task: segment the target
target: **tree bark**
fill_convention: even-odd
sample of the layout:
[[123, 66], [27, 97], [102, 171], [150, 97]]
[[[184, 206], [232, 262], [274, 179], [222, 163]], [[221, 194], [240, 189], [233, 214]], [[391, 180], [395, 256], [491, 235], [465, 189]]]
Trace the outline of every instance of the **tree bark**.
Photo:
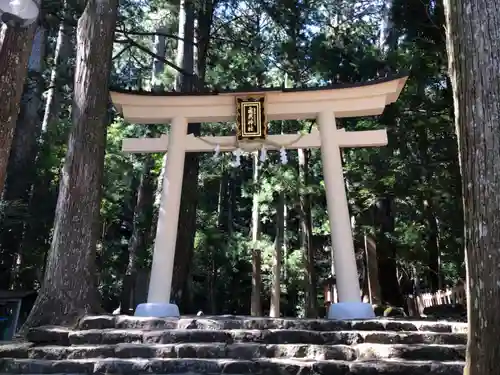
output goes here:
[[[74, 36], [75, 31], [73, 26], [68, 25], [67, 22], [60, 22], [54, 55], [54, 59], [50, 77], [49, 88], [46, 101], [42, 127], [44, 138], [49, 137], [46, 142], [50, 140], [51, 133], [55, 130], [53, 128], [57, 123], [58, 115], [61, 104], [62, 87], [65, 83], [70, 81], [70, 77], [72, 76], [73, 70], [69, 63], [74, 54]], [[71, 17], [71, 9], [65, 2], [64, 17]]]
[[276, 206], [276, 232], [274, 246], [274, 250], [272, 258], [272, 279], [270, 305], [270, 317], [280, 317], [281, 287], [281, 270], [282, 254], [285, 234], [284, 231], [285, 226], [284, 222], [285, 218], [285, 206], [286, 204], [284, 192], [280, 192]]
[[429, 197], [429, 200], [425, 200], [423, 204], [424, 206], [424, 216], [427, 223], [427, 238], [428, 264], [428, 284], [432, 293], [434, 293], [441, 289], [442, 284], [441, 279], [441, 254], [439, 246], [439, 229], [436, 217], [434, 211], [434, 206], [432, 202], [432, 197]]
[[500, 49], [497, 44], [500, 39], [500, 15], [497, 2], [478, 0], [445, 0], [445, 6], [449, 72], [453, 86], [455, 118], [459, 147], [464, 205], [468, 316], [468, 339], [466, 361], [464, 375], [497, 375], [500, 358], [498, 339], [500, 332], [500, 250], [500, 198], [498, 194], [500, 190], [500, 99]]
[[393, 208], [393, 201], [392, 197], [383, 197], [378, 200], [375, 208], [376, 212], [375, 217], [376, 225], [378, 226], [377, 237], [377, 256], [379, 280], [381, 291], [382, 302], [390, 304], [391, 306], [400, 307], [404, 307], [404, 300], [399, 285], [397, 276], [396, 251], [395, 245], [389, 236], [394, 232], [395, 222]]
[[36, 23], [25, 29], [16, 29], [2, 25], [0, 31], [0, 96], [2, 100], [0, 107], [0, 194], [3, 192], [7, 170], [7, 166], [9, 159], [10, 151], [20, 107], [20, 101], [23, 90], [23, 83], [26, 76], [28, 60], [31, 48], [34, 32], [36, 28]]
[[366, 263], [367, 279], [369, 291], [370, 303], [373, 304], [381, 304], [381, 290], [379, 280], [379, 274], [377, 256], [377, 247], [376, 243], [371, 236], [364, 234], [364, 240]]
[[228, 237], [230, 238], [234, 235], [235, 225], [234, 218], [237, 205], [237, 190], [236, 186], [239, 182], [238, 180], [240, 176], [236, 174], [235, 168], [232, 168], [229, 175], [228, 184], [228, 198], [227, 215], [227, 219], [226, 221]]
[[260, 238], [260, 215], [259, 211], [258, 182], [259, 178], [258, 165], [259, 159], [258, 152], [254, 152], [252, 155], [253, 159], [253, 181], [254, 189], [252, 207], [252, 222], [251, 226], [252, 244], [252, 280], [251, 303], [251, 316], [262, 316], [262, 309], [261, 298], [262, 288], [261, 265], [261, 251], [259, 242]]
[[77, 42], [78, 46], [73, 99], [72, 116], [73, 125], [68, 143], [68, 148], [62, 173], [51, 249], [48, 257], [44, 281], [34, 306], [23, 329], [44, 324], [73, 324], [82, 315], [100, 311], [95, 274], [96, 245], [100, 234], [99, 217], [106, 137], [106, 129], [108, 124], [109, 80], [111, 65], [111, 57], [118, 4], [118, 0], [89, 0], [81, 17], [78, 22], [77, 33]]
[[[28, 76], [24, 86], [24, 90], [21, 101], [20, 112], [17, 123], [11, 149], [2, 199], [8, 204], [19, 205], [24, 212], [28, 205], [31, 187], [36, 171], [34, 167], [37, 149], [37, 143], [41, 128], [40, 110], [44, 83], [42, 74], [45, 55], [46, 29], [40, 26], [36, 32], [28, 65]], [[0, 243], [2, 264], [0, 266], [0, 289], [10, 289], [16, 275], [16, 262], [18, 258], [24, 229], [24, 220], [16, 220], [15, 224], [7, 226], [3, 225], [0, 229]]]
[[[427, 251], [427, 267], [426, 278], [429, 291], [433, 293], [440, 289], [441, 284], [440, 279], [440, 259], [439, 236], [439, 229], [434, 211], [433, 196], [434, 192], [430, 186], [432, 186], [431, 155], [429, 154], [430, 144], [426, 125], [421, 125], [417, 127], [417, 134], [418, 148], [422, 164], [420, 180], [423, 188], [420, 190], [423, 215], [427, 228], [426, 235], [425, 247]], [[421, 84], [418, 90], [419, 94], [418, 97], [425, 98], [425, 86]], [[427, 110], [427, 117], [433, 116], [431, 112]]]
[[309, 159], [309, 150], [298, 149], [299, 161], [299, 185], [301, 188], [299, 192], [299, 206], [300, 228], [300, 242], [303, 254], [305, 278], [304, 277], [305, 300], [305, 316], [315, 318], [318, 316], [317, 305], [316, 276], [314, 267], [315, 261], [314, 246], [312, 240], [312, 226], [311, 207], [309, 195], [306, 190], [309, 183], [309, 171], [308, 167]]
[[[176, 300], [182, 303], [187, 282], [190, 276], [190, 269], [194, 252], [194, 239], [196, 232], [196, 217], [198, 188], [199, 158], [196, 153], [187, 153], [185, 161], [182, 193], [174, 265], [174, 271], [172, 283], [172, 294]], [[197, 55], [196, 64], [197, 76], [182, 76], [179, 84], [182, 92], [202, 90], [206, 67], [207, 52], [209, 46], [213, 15], [213, 0], [202, 1], [202, 6], [198, 3], [191, 0], [181, 0], [180, 9], [185, 12], [184, 19], [184, 25], [180, 25], [179, 34], [184, 40], [179, 42], [177, 61], [182, 61], [182, 67], [185, 71], [194, 73], [194, 64], [195, 18], [197, 19], [198, 29], [196, 34], [197, 46]], [[201, 123], [190, 123], [188, 127], [188, 134], [200, 135]]]
[[129, 314], [133, 312], [136, 304], [136, 298], [134, 294], [138, 271], [138, 263], [139, 255], [147, 250], [149, 235], [149, 231], [152, 227], [153, 207], [154, 195], [155, 189], [154, 178], [152, 174], [154, 166], [154, 157], [150, 154], [146, 154], [142, 163], [142, 173], [140, 183], [138, 188], [136, 204], [134, 210], [132, 235], [128, 247], [128, 261], [126, 271], [123, 280], [123, 284], [120, 299], [121, 314]]
[[[61, 119], [65, 117], [66, 113], [64, 105], [70, 105], [64, 98], [72, 92], [73, 84], [72, 79], [74, 68], [70, 63], [75, 55], [75, 27], [61, 21], [57, 37], [51, 74], [45, 104], [45, 108], [41, 128], [42, 132], [40, 142], [37, 148], [36, 165], [36, 170], [28, 204], [28, 217], [25, 223], [22, 241], [20, 248], [20, 273], [18, 287], [32, 290], [37, 282], [42, 283], [44, 267], [38, 267], [41, 263], [45, 264], [47, 250], [50, 246], [50, 239], [57, 200], [57, 188], [58, 173], [54, 173], [54, 165], [46, 165], [47, 155], [53, 155], [55, 150], [61, 150], [67, 141], [69, 129]], [[63, 16], [67, 19], [75, 14], [65, 2]], [[40, 217], [40, 212], [44, 212], [46, 214]]]

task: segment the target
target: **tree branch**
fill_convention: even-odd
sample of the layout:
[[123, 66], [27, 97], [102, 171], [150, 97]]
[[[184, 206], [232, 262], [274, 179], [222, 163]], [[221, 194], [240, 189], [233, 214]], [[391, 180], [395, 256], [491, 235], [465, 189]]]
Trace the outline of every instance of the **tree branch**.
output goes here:
[[167, 38], [170, 38], [175, 40], [182, 41], [185, 43], [195, 46], [198, 44], [192, 41], [187, 41], [183, 38], [180, 37], [176, 35], [159, 32], [147, 32], [124, 30], [125, 29], [119, 30], [117, 28], [116, 32], [119, 33], [126, 35], [145, 36], [163, 36]]
[[[191, 77], [195, 79], [196, 83], [199, 83], [199, 77], [195, 74], [189, 72], [176, 65], [170, 61], [159, 55], [153, 52], [146, 47], [137, 42], [124, 33], [123, 32], [123, 36], [127, 39], [123, 40], [115, 40], [115, 42], [120, 43], [129, 43], [131, 47], [135, 47], [152, 57], [164, 63], [168, 66], [180, 73], [186, 76]], [[203, 85], [197, 87], [203, 87]]]
[[125, 52], [131, 48], [131, 45], [128, 45], [126, 46], [119, 52], [114, 56], [113, 55], [112, 60], [114, 60], [118, 58], [120, 56]]

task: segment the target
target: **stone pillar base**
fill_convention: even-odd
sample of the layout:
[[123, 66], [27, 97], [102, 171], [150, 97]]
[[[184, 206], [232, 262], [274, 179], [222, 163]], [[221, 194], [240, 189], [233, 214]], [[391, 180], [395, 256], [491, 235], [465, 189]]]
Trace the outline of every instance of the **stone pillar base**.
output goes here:
[[135, 311], [135, 316], [142, 317], [147, 317], [166, 318], [168, 317], [179, 318], [180, 316], [179, 308], [176, 304], [166, 303], [144, 303], [138, 305]]
[[375, 314], [372, 305], [368, 303], [358, 302], [338, 302], [330, 305], [328, 313], [328, 319], [337, 320], [365, 319], [371, 319], [375, 318]]

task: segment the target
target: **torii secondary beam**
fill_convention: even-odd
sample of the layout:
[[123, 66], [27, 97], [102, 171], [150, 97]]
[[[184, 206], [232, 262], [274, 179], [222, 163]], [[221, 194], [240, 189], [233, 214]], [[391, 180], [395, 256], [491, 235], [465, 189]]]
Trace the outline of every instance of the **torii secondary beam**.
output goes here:
[[[287, 149], [298, 149], [319, 148], [322, 146], [320, 133], [317, 129], [313, 129], [310, 134], [295, 134], [273, 135], [267, 137], [268, 142], [247, 142], [241, 143], [241, 147], [246, 150], [256, 150], [264, 145], [266, 149], [275, 150], [285, 147]], [[345, 131], [343, 128], [336, 130], [336, 145], [342, 148], [353, 147], [378, 147], [387, 145], [387, 133], [385, 129], [378, 130], [356, 131]], [[185, 148], [185, 152], [207, 152], [214, 151], [215, 146], [219, 145], [220, 151], [232, 151], [239, 147], [235, 142], [235, 136], [212, 136], [198, 137], [191, 134], [186, 136]], [[144, 153], [167, 152], [168, 148], [169, 139], [168, 135], [163, 135], [158, 138], [128, 138], [123, 140], [122, 147], [122, 151], [128, 153]]]

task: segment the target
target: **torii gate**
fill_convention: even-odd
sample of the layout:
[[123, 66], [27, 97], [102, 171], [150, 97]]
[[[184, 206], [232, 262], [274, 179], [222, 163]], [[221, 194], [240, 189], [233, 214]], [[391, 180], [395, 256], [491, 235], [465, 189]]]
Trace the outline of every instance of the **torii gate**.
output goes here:
[[[142, 124], [159, 124], [170, 123], [170, 134], [155, 138], [125, 139], [121, 150], [136, 153], [168, 152], [160, 204], [147, 303], [138, 306], [135, 315], [140, 316], [165, 317], [179, 317], [179, 308], [170, 299], [185, 155], [186, 152], [201, 152], [212, 151], [216, 148], [222, 151], [233, 151], [241, 147], [246, 150], [256, 150], [264, 145], [269, 149], [321, 148], [323, 171], [335, 264], [339, 302], [330, 306], [328, 317], [332, 319], [359, 319], [375, 317], [371, 305], [361, 302], [348, 204], [343, 175], [340, 147], [372, 147], [387, 145], [387, 130], [354, 131], [350, 132], [336, 128], [335, 118], [380, 115], [387, 105], [396, 101], [407, 79], [407, 75], [397, 75], [360, 84], [350, 85], [339, 85], [309, 89], [259, 89], [251, 92], [187, 93], [163, 93], [111, 92], [111, 98], [114, 105], [127, 121]], [[316, 118], [319, 129], [305, 135], [267, 135], [266, 120], [300, 120]], [[187, 133], [188, 122], [221, 122], [237, 120], [237, 136], [209, 137], [196, 137]]]

